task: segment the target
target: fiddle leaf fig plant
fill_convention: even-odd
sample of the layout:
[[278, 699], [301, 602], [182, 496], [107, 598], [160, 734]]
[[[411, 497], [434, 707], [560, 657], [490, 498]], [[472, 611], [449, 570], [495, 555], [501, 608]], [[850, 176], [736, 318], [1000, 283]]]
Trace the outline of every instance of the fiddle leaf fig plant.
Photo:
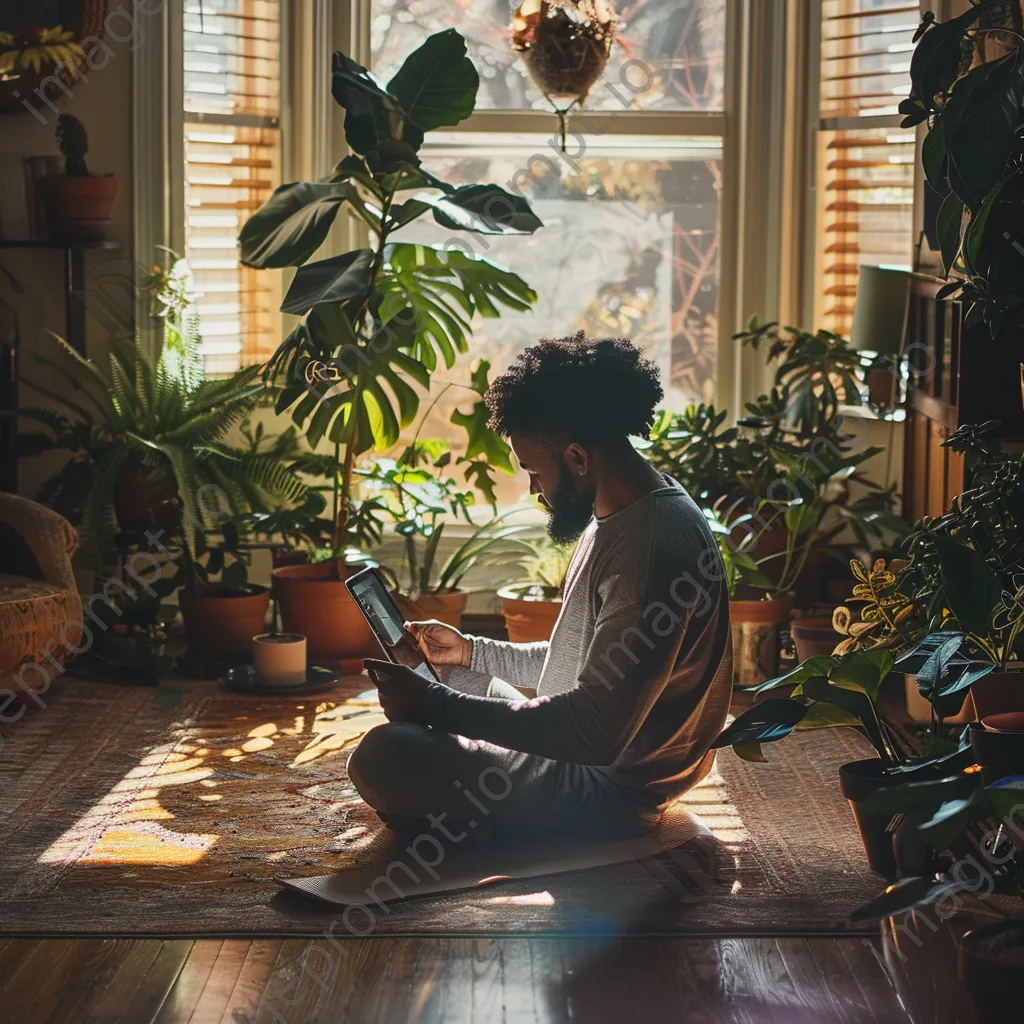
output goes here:
[[[419, 152], [428, 131], [459, 124], [473, 112], [479, 80], [460, 33], [451, 29], [431, 35], [406, 61], [385, 88], [368, 70], [340, 52], [333, 56], [332, 95], [345, 112], [344, 131], [351, 152], [322, 180], [283, 184], [244, 225], [239, 236], [242, 262], [254, 268], [297, 268], [281, 309], [303, 318], [266, 365], [265, 377], [283, 385], [277, 412], [288, 410], [312, 448], [327, 438], [341, 454], [334, 545], [336, 555], [343, 550], [356, 509], [352, 497], [357, 458], [373, 449], [386, 452], [412, 423], [439, 367], [451, 369], [458, 355], [467, 352], [474, 316], [499, 317], [502, 309], [528, 311], [537, 295], [519, 276], [446, 240], [435, 246], [401, 241], [395, 237], [402, 228], [429, 213], [441, 228], [478, 234], [529, 235], [543, 225], [524, 199], [494, 184], [451, 185], [423, 167]], [[504, 469], [508, 454], [476, 408], [463, 416], [470, 436], [465, 473], [485, 493], [493, 468]], [[342, 208], [370, 234], [368, 246], [314, 260]]]

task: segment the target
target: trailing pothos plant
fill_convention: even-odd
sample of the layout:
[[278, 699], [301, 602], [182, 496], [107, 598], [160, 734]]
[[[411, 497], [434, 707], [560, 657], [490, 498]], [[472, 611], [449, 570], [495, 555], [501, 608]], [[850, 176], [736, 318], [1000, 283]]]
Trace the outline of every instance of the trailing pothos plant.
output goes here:
[[1019, 252], [1024, 158], [1024, 42], [1019, 4], [998, 0], [981, 0], [957, 17], [939, 24], [928, 11], [915, 37], [917, 44], [910, 65], [911, 93], [899, 106], [905, 128], [927, 121], [929, 130], [922, 147], [922, 166], [930, 185], [944, 198], [937, 217], [937, 231], [944, 273], [959, 276], [937, 294], [941, 298], [958, 292], [968, 306], [965, 321], [968, 325], [985, 320], [994, 336], [1008, 315], [1024, 303], [1023, 262]]
[[[543, 225], [524, 199], [493, 184], [452, 185], [423, 168], [419, 153], [427, 132], [460, 123], [474, 111], [479, 78], [459, 33], [451, 29], [430, 36], [405, 62], [385, 88], [366, 69], [340, 52], [333, 59], [332, 94], [345, 113], [344, 131], [351, 152], [322, 180], [282, 185], [243, 227], [239, 238], [243, 263], [254, 268], [297, 268], [281, 309], [303, 318], [266, 365], [265, 376], [283, 385], [277, 412], [288, 410], [313, 449], [325, 438], [335, 444], [340, 466], [333, 547], [336, 565], [359, 515], [353, 492], [358, 457], [371, 450], [386, 451], [398, 442], [402, 430], [410, 425], [438, 367], [452, 368], [458, 354], [467, 352], [473, 316], [498, 317], [502, 308], [525, 312], [537, 296], [520, 276], [451, 244], [417, 245], [395, 238], [401, 229], [429, 212], [443, 229], [481, 234], [528, 235]], [[508, 446], [487, 427], [487, 409], [481, 401], [455, 421], [469, 431], [469, 449], [460, 462], [475, 487], [487, 489], [494, 467], [510, 467]], [[342, 208], [369, 230], [372, 245], [311, 262]]]

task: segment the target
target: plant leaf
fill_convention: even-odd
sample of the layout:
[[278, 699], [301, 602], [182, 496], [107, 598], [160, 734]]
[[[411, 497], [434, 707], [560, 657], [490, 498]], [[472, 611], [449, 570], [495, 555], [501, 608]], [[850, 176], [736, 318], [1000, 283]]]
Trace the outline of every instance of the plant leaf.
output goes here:
[[941, 568], [941, 578], [945, 600], [959, 623], [966, 631], [987, 636], [995, 608], [1001, 597], [1002, 586], [999, 578], [980, 553], [957, 542], [949, 537], [937, 535], [934, 540]]
[[[987, 66], [989, 70], [968, 95], [960, 119], [947, 125], [949, 154], [961, 183], [961, 196], [972, 211], [979, 211], [985, 199], [1003, 174], [1017, 141], [1016, 134], [1024, 92], [1024, 47], [1019, 47], [1015, 52], [972, 70], [965, 78], [982, 71]], [[958, 83], [954, 92], [962, 86]]]
[[912, 95], [931, 107], [933, 99], [951, 86], [959, 73], [961, 58], [961, 43], [963, 34], [982, 13], [981, 7], [975, 6], [959, 16], [942, 23], [932, 23], [919, 39], [911, 60], [910, 74], [912, 86]]
[[936, 226], [944, 274], [948, 276], [960, 249], [961, 241], [961, 230], [965, 205], [955, 192], [950, 191], [943, 200], [937, 215]]
[[480, 234], [511, 235], [531, 234], [543, 225], [524, 198], [510, 193], [495, 184], [473, 184], [460, 187], [448, 194], [440, 196], [428, 193], [418, 194], [414, 200], [432, 207], [435, 220], [442, 226], [454, 230], [465, 230]]
[[343, 201], [352, 195], [352, 186], [346, 182], [296, 182], [280, 186], [243, 226], [239, 235], [241, 261], [244, 265], [259, 269], [299, 266], [312, 256], [326, 238]]
[[899, 880], [882, 894], [851, 913], [848, 919], [851, 924], [864, 923], [892, 916], [915, 907], [933, 902], [947, 891], [957, 891], [957, 886], [940, 884], [930, 878], [912, 877]]
[[715, 749], [737, 744], [772, 742], [783, 738], [789, 734], [806, 714], [807, 706], [798, 701], [787, 698], [776, 698], [759, 702], [743, 713], [717, 737], [710, 746]]
[[473, 113], [479, 82], [478, 72], [467, 55], [465, 40], [454, 28], [433, 34], [416, 50], [408, 56], [402, 66], [388, 84], [388, 90], [411, 120], [425, 131], [458, 124]]
[[755, 763], [768, 763], [768, 760], [762, 752], [760, 743], [754, 742], [734, 744], [733, 749], [737, 756], [748, 762]]
[[305, 315], [315, 306], [323, 303], [338, 302], [364, 295], [369, 286], [373, 253], [368, 249], [357, 249], [339, 256], [306, 265], [298, 269], [281, 307], [281, 312]]
[[784, 685], [793, 685], [800, 684], [812, 677], [827, 678], [835, 666], [839, 663], [838, 658], [830, 655], [818, 655], [810, 658], [796, 668], [781, 676], [758, 685], [753, 691], [755, 695]]
[[946, 149], [945, 131], [943, 118], [940, 113], [922, 143], [921, 162], [928, 181], [935, 190], [941, 194], [947, 186], [945, 175]]
[[332, 94], [335, 100], [346, 112], [344, 127], [346, 140], [355, 152], [364, 155], [374, 153], [390, 142], [402, 143], [415, 154], [423, 140], [423, 131], [402, 111], [394, 97], [388, 94], [368, 70], [342, 53], [334, 53], [332, 68]]

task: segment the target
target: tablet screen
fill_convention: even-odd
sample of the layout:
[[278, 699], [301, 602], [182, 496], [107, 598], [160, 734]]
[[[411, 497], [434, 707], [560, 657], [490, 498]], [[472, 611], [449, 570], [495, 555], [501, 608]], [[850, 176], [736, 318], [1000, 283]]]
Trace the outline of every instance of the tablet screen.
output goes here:
[[403, 627], [403, 616], [386, 588], [383, 580], [375, 569], [369, 568], [361, 571], [346, 582], [348, 590], [383, 648], [388, 659], [396, 663], [405, 665], [431, 681], [438, 681], [438, 676], [428, 661]]

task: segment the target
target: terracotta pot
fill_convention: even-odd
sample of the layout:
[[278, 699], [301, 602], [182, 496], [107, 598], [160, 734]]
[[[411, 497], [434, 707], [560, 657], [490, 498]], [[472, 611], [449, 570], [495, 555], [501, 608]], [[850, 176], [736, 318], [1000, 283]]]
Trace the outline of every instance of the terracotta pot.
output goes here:
[[265, 631], [265, 621], [270, 597], [268, 588], [251, 584], [245, 593], [196, 594], [185, 591], [179, 591], [179, 602], [184, 622], [185, 634], [190, 654], [217, 661], [250, 658], [253, 637]]
[[309, 565], [285, 566], [272, 570], [273, 590], [279, 604], [283, 631], [306, 635], [310, 661], [340, 667], [343, 672], [361, 672], [363, 658], [382, 656], [381, 647], [348, 592], [343, 580], [366, 566], [342, 566], [340, 578], [335, 578], [332, 561]]
[[[929, 701], [922, 696], [918, 687], [915, 674], [905, 674], [905, 686], [906, 704], [908, 716], [912, 721], [929, 725], [932, 719], [932, 707]], [[960, 709], [955, 716], [943, 720], [951, 724], [966, 724], [977, 720], [977, 714], [972, 694], [969, 690]]]
[[868, 371], [866, 381], [868, 389], [869, 403], [891, 409], [898, 401], [898, 378], [895, 366], [890, 364], [873, 368]]
[[1014, 711], [1024, 711], [1024, 672], [1019, 670], [1002, 672], [993, 671], [980, 679], [971, 687], [979, 719], [999, 713]]
[[995, 923], [967, 932], [960, 941], [958, 968], [960, 980], [970, 995], [974, 1007], [976, 1024], [994, 1024], [1005, 1020], [1011, 1007], [1018, 1004], [1024, 987], [1024, 921], [1016, 920]]
[[1007, 733], [1024, 734], [1024, 712], [1004, 712], [988, 716], [981, 721], [983, 728], [989, 731]]
[[114, 489], [114, 507], [119, 527], [125, 531], [142, 531], [156, 527], [173, 528], [180, 524], [182, 517], [181, 508], [173, 503], [177, 496], [177, 488], [169, 473], [154, 472], [153, 468], [134, 461], [127, 461], [121, 468]]
[[109, 229], [113, 205], [118, 193], [118, 179], [113, 176], [96, 176], [70, 177], [65, 174], [41, 179], [39, 183], [42, 196], [46, 205], [51, 230], [55, 237], [77, 240], [95, 240], [104, 238]]
[[823, 655], [830, 655], [843, 638], [832, 628], [832, 617], [795, 618], [790, 625], [790, 630], [796, 649], [798, 660], [802, 663], [812, 656]]
[[853, 597], [853, 589], [857, 581], [851, 578], [833, 579], [826, 581], [825, 594], [827, 599], [834, 604], [844, 604]]
[[404, 613], [411, 619], [435, 619], [460, 630], [462, 618], [469, 594], [459, 591], [454, 592], [428, 593], [421, 594], [415, 601], [405, 598], [399, 602]]
[[510, 641], [519, 643], [550, 640], [562, 606], [561, 600], [543, 596], [543, 589], [534, 585], [514, 585], [498, 591]]
[[774, 676], [778, 668], [779, 638], [779, 627], [790, 615], [795, 597], [790, 593], [768, 600], [730, 600], [729, 607], [733, 647], [734, 685], [741, 688], [755, 686]]
[[880, 758], [871, 758], [843, 764], [839, 769], [840, 791], [849, 802], [865, 849], [869, 868], [890, 879], [897, 877], [897, 866], [893, 843], [893, 834], [887, 831], [892, 814], [867, 814], [861, 809], [862, 802], [872, 793], [880, 789], [901, 784], [904, 780], [899, 776], [885, 776], [884, 763]]

